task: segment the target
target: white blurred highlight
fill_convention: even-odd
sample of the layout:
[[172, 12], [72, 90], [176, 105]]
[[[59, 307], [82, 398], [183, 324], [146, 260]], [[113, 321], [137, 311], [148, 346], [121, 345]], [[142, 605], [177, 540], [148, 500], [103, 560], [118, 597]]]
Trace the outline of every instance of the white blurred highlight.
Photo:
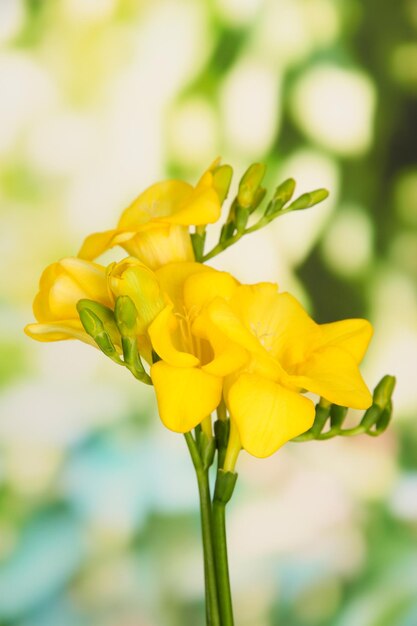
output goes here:
[[368, 216], [360, 209], [353, 206], [338, 209], [327, 231], [322, 244], [322, 253], [329, 267], [334, 271], [343, 276], [350, 277], [356, 276], [367, 268], [372, 258], [372, 251], [373, 235], [372, 224]]
[[275, 68], [269, 66], [261, 61], [254, 58], [245, 58], [237, 63], [226, 77], [221, 92], [221, 112], [225, 136], [234, 153], [239, 154], [240, 158], [255, 159], [268, 150], [274, 139], [278, 130], [280, 118], [280, 77]]
[[9, 40], [18, 34], [24, 23], [25, 17], [25, 9], [23, 0], [0, 0], [0, 44]]
[[365, 152], [371, 144], [373, 137], [373, 124], [376, 102], [376, 95], [374, 85], [366, 75], [357, 71], [326, 64], [314, 67], [303, 74], [296, 84], [292, 96], [292, 105], [294, 118], [301, 129], [313, 140], [338, 154], [352, 156]]

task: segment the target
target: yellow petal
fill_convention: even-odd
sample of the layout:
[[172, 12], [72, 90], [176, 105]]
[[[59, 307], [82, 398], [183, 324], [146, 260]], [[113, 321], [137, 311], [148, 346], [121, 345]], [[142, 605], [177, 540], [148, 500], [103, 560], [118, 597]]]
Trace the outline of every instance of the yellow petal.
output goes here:
[[187, 227], [177, 225], [163, 224], [153, 224], [151, 229], [143, 229], [129, 238], [119, 243], [130, 255], [138, 258], [150, 268], [155, 270], [169, 263], [180, 262], [194, 261], [194, 254], [189, 233]]
[[174, 213], [164, 220], [172, 224], [193, 225], [203, 225], [216, 222], [219, 219], [221, 211], [221, 205], [216, 191], [212, 188], [203, 186], [195, 188], [191, 195]]
[[183, 296], [185, 305], [188, 310], [199, 310], [217, 297], [228, 299], [233, 295], [238, 285], [237, 280], [228, 273], [214, 270], [207, 272], [199, 272], [191, 274], [184, 282]]
[[336, 346], [344, 349], [354, 358], [357, 363], [361, 362], [365, 354], [373, 333], [372, 325], [366, 319], [349, 319], [331, 323], [319, 325], [320, 335], [320, 343], [322, 347], [327, 346]]
[[29, 324], [24, 328], [24, 332], [33, 339], [43, 342], [48, 342], [72, 339], [77, 339], [94, 346], [97, 347], [93, 340], [84, 330], [80, 321], [74, 320], [64, 320], [55, 322], [36, 324]]
[[179, 206], [189, 198], [193, 190], [192, 186], [184, 182], [175, 180], [169, 180], [154, 184], [144, 191], [123, 213], [118, 224], [118, 228], [126, 229], [139, 230], [144, 225], [151, 221], [169, 217], [176, 211]]
[[116, 229], [90, 234], [84, 241], [78, 253], [79, 258], [87, 260], [92, 260], [96, 258], [106, 251], [106, 250], [115, 245], [114, 239], [118, 232]]
[[227, 394], [227, 402], [231, 416], [238, 428], [243, 448], [253, 455], [259, 457], [267, 457], [288, 441], [309, 429], [314, 421], [315, 412], [314, 405], [312, 401], [269, 380], [255, 374], [241, 374], [230, 387]]
[[64, 270], [81, 289], [87, 298], [97, 301], [107, 306], [111, 306], [111, 301], [108, 294], [106, 268], [101, 265], [83, 260], [79, 258], [72, 257], [62, 259], [59, 263], [60, 267]]
[[233, 309], [240, 317], [245, 325], [259, 341], [266, 351], [279, 360], [285, 369], [291, 369], [292, 365], [304, 359], [310, 347], [318, 332], [317, 326], [294, 297], [287, 293], [277, 293], [277, 285], [270, 283], [260, 283], [255, 285], [241, 286], [237, 289], [232, 301]]
[[[199, 364], [199, 359], [192, 354], [192, 346], [184, 346], [184, 335], [180, 331], [179, 322], [173, 313], [173, 309], [172, 305], [168, 305], [162, 310], [149, 327], [148, 333], [155, 351], [161, 359], [173, 366], [181, 368], [193, 367]], [[188, 347], [188, 352], [183, 349]]]
[[214, 411], [220, 402], [222, 391], [222, 379], [208, 374], [197, 368], [179, 368], [173, 367], [161, 361], [151, 366], [151, 376], [155, 389], [160, 417], [165, 426], [171, 430], [182, 433], [188, 432]]
[[329, 346], [312, 354], [308, 360], [299, 365], [298, 371], [300, 375], [290, 377], [293, 382], [299, 386], [323, 397], [330, 402], [343, 406], [358, 409], [367, 409], [372, 403], [372, 396], [364, 382], [354, 358], [344, 349], [333, 346]]
[[194, 274], [205, 273], [210, 273], [214, 271], [212, 268], [197, 262], [185, 262], [181, 263], [170, 263], [158, 269], [155, 273], [163, 292], [167, 294], [169, 298], [174, 305], [175, 309], [179, 311], [183, 309], [184, 305], [184, 284], [187, 279]]
[[207, 314], [211, 323], [231, 341], [236, 343], [247, 350], [256, 353], [262, 350], [262, 347], [256, 336], [250, 332], [240, 319], [237, 313], [234, 312], [226, 301], [218, 297], [210, 303], [207, 308]]

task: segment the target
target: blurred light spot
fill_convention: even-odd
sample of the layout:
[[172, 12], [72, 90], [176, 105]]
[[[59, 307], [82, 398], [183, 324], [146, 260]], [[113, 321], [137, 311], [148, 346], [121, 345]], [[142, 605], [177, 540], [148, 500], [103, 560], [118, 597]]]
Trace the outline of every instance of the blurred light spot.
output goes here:
[[242, 26], [248, 23], [255, 18], [262, 4], [264, 4], [264, 0], [215, 0], [215, 6], [217, 12], [223, 20], [233, 26]]
[[417, 521], [417, 473], [406, 473], [405, 475], [401, 476], [395, 486], [390, 499], [391, 510], [400, 518], [409, 521]]
[[272, 228], [277, 248], [282, 256], [291, 264], [298, 264], [306, 257], [318, 238], [337, 200], [339, 184], [339, 170], [334, 160], [318, 152], [306, 149], [295, 152], [285, 163], [279, 172], [279, 180], [281, 181], [292, 176], [297, 182], [295, 197], [309, 191], [322, 187], [328, 188], [331, 197], [313, 208], [288, 214], [278, 219], [273, 223]]
[[221, 100], [221, 110], [226, 138], [233, 151], [249, 159], [264, 154], [275, 140], [280, 118], [280, 99], [279, 94], [280, 78], [276, 71], [259, 61], [247, 58], [238, 63], [227, 76], [222, 87]]
[[41, 66], [27, 54], [19, 53], [11, 53], [0, 56], [0, 154], [9, 150], [16, 141], [20, 134], [32, 120], [36, 119], [41, 111], [46, 111], [55, 101], [55, 90], [50, 78]]
[[85, 21], [92, 22], [97, 21], [111, 17], [115, 9], [117, 0], [64, 0], [63, 8], [65, 12], [66, 17], [76, 21], [84, 22]]
[[255, 41], [258, 47], [281, 67], [299, 62], [309, 54], [314, 48], [329, 45], [338, 35], [340, 26], [337, 8], [330, 0], [311, 0], [307, 2], [296, 0], [281, 0], [280, 2], [272, 1], [268, 2], [263, 10], [258, 23], [254, 25], [255, 33]]
[[374, 323], [375, 332], [367, 362], [367, 368], [375, 373], [375, 379], [387, 373], [397, 376], [397, 382], [394, 394], [395, 410], [397, 418], [403, 417], [413, 419], [417, 410], [417, 396], [415, 390], [415, 374], [417, 370], [417, 299], [414, 279], [393, 270], [392, 266], [382, 265], [375, 280], [373, 288], [369, 295], [372, 307], [370, 317]]
[[409, 42], [397, 46], [393, 52], [391, 60], [391, 71], [394, 78], [403, 85], [414, 90], [417, 88], [417, 43]]
[[341, 584], [334, 576], [330, 577], [320, 576], [316, 575], [314, 581], [299, 593], [296, 598], [294, 604], [295, 613], [299, 619], [301, 623], [312, 624], [318, 624], [323, 623], [329, 619], [336, 611], [340, 603], [341, 597]]
[[56, 448], [49, 447], [49, 448], [26, 444], [24, 445], [9, 445], [7, 449], [7, 461], [8, 478], [12, 487], [19, 493], [25, 495], [37, 495], [46, 489], [49, 485], [57, 469], [61, 459], [60, 451]]
[[395, 186], [395, 204], [398, 215], [408, 224], [417, 225], [417, 169], [413, 169], [402, 174], [397, 182]]
[[397, 234], [394, 238], [390, 247], [390, 251], [391, 257], [396, 264], [404, 271], [417, 275], [417, 233], [407, 231]]
[[195, 168], [207, 166], [218, 152], [218, 136], [217, 117], [209, 103], [198, 97], [179, 104], [172, 112], [170, 116], [170, 144], [173, 158], [190, 167]]
[[352, 156], [365, 152], [371, 144], [373, 135], [373, 120], [376, 102], [376, 96], [373, 84], [367, 76], [356, 70], [349, 70], [330, 65], [321, 65], [306, 71], [297, 82], [292, 94], [292, 108], [294, 117], [301, 130], [313, 140], [338, 154]]
[[6, 42], [18, 34], [23, 24], [25, 17], [25, 12], [24, 5], [22, 0], [0, 0], [0, 43]]
[[46, 173], [59, 174], [65, 175], [86, 171], [95, 154], [94, 149], [99, 144], [99, 138], [92, 120], [79, 114], [62, 112], [58, 114], [48, 116], [48, 118], [36, 124], [33, 130], [28, 137], [27, 144], [28, 154], [35, 166]]
[[367, 267], [372, 257], [372, 243], [373, 237], [372, 224], [367, 215], [361, 210], [355, 207], [342, 208], [335, 215], [328, 229], [322, 244], [322, 252], [325, 260], [330, 268], [339, 274], [348, 277], [356, 276]]

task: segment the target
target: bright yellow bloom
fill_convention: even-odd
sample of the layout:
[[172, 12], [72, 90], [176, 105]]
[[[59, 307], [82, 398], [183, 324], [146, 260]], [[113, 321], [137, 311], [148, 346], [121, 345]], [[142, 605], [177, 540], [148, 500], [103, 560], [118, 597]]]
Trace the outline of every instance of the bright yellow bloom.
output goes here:
[[360, 374], [358, 366], [363, 357], [372, 334], [372, 327], [366, 320], [354, 319], [319, 325], [310, 318], [295, 298], [287, 293], [278, 293], [276, 284], [261, 283], [256, 285], [237, 287], [227, 303], [222, 297], [211, 302], [195, 328], [213, 341], [229, 340], [237, 344], [250, 355], [250, 361], [245, 367], [227, 377], [225, 384], [225, 395], [232, 421], [239, 434], [242, 447], [255, 456], [267, 457], [287, 441], [306, 431], [313, 424], [315, 412], [313, 401], [300, 394], [305, 390], [318, 394], [330, 402], [359, 409], [367, 409], [373, 400]]
[[107, 286], [106, 269], [100, 265], [76, 258], [66, 258], [52, 264], [45, 269], [40, 280], [40, 289], [33, 303], [33, 311], [38, 323], [29, 324], [25, 328], [26, 334], [37, 340], [46, 342], [77, 338], [89, 344], [96, 345], [90, 336], [85, 332], [80, 320], [76, 307], [78, 301], [85, 298], [90, 299], [109, 307], [112, 303]]
[[223, 377], [243, 366], [248, 357], [247, 352], [235, 343], [227, 340], [208, 342], [201, 333], [195, 334], [194, 325], [204, 307], [216, 297], [229, 298], [237, 288], [238, 283], [230, 274], [218, 271], [197, 263], [179, 263], [165, 266], [155, 273], [163, 291], [169, 297], [169, 302], [149, 326], [148, 333], [155, 351], [161, 360], [151, 366], [151, 375], [155, 388], [160, 416], [166, 427], [177, 432], [187, 432], [207, 418], [220, 403], [222, 395]]
[[[221, 206], [218, 194], [215, 188], [213, 172], [209, 168], [203, 175], [195, 188], [183, 181], [171, 180], [154, 184], [142, 193], [123, 213], [116, 228], [108, 231], [93, 234], [87, 237], [80, 250], [78, 257], [90, 260], [95, 259], [106, 250], [120, 244], [130, 255], [136, 257], [152, 269], [156, 269], [170, 262], [195, 260], [189, 232], [189, 225], [205, 225], [216, 221], [220, 218]], [[215, 162], [212, 168], [219, 163]]]

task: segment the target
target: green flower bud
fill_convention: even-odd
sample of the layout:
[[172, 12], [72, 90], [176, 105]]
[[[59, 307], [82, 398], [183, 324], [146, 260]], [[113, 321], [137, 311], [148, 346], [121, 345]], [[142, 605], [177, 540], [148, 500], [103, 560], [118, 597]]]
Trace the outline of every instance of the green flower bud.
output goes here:
[[81, 322], [85, 330], [93, 339], [102, 352], [113, 360], [120, 364], [122, 363], [116, 349], [109, 332], [107, 331], [106, 326], [109, 322], [109, 316], [113, 316], [111, 310], [96, 302], [88, 300], [80, 300], [77, 304], [77, 308]]
[[238, 203], [241, 207], [248, 209], [252, 206], [255, 200], [258, 188], [259, 188], [265, 174], [266, 168], [265, 164], [259, 163], [255, 163], [250, 166], [243, 176], [239, 184], [238, 195], [237, 197]]
[[227, 198], [233, 174], [233, 168], [229, 165], [222, 165], [214, 170], [213, 175], [214, 180], [213, 185], [221, 204]]
[[132, 300], [129, 296], [125, 295], [124, 296], [120, 296], [116, 299], [115, 308], [115, 317], [118, 328], [122, 336], [127, 337], [136, 337], [137, 315], [137, 310]]
[[289, 204], [288, 210], [294, 211], [309, 208], [319, 203], [324, 200], [328, 197], [329, 193], [326, 189], [320, 189], [310, 192], [306, 193], [302, 195], [298, 198], [290, 205]]
[[271, 201], [266, 210], [265, 215], [269, 215], [274, 214], [280, 211], [284, 207], [286, 203], [290, 201], [294, 193], [296, 184], [294, 179], [290, 178], [285, 180], [282, 184], [278, 186]]
[[383, 409], [389, 405], [396, 382], [395, 376], [385, 375], [381, 380], [376, 387], [373, 394], [373, 404], [378, 406]]

